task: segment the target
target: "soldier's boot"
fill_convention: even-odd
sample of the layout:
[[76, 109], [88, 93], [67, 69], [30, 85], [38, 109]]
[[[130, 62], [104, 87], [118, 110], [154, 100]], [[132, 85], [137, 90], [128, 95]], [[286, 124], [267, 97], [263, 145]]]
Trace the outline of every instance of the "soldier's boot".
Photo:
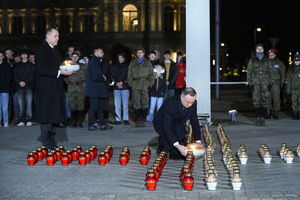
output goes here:
[[150, 109], [143, 109], [143, 117], [142, 115], [143, 121], [146, 121], [146, 118], [148, 114], [149, 110]]
[[139, 115], [139, 109], [136, 109], [134, 110], [135, 114], [135, 121], [138, 121]]
[[270, 118], [274, 117], [274, 111], [273, 110], [269, 110], [268, 117], [267, 119], [272, 119]]
[[255, 124], [256, 126], [260, 126], [260, 108], [255, 108], [255, 113], [256, 119]]
[[273, 115], [273, 110], [267, 109], [265, 115], [267, 115], [263, 117], [266, 119], [271, 119], [271, 118]]
[[78, 117], [77, 122], [77, 126], [81, 128], [83, 127], [84, 115], [84, 111], [82, 110], [78, 110], [77, 117]]
[[260, 124], [261, 126], [265, 126], [265, 118], [263, 117], [261, 118], [260, 119]]
[[300, 120], [300, 111], [295, 112], [297, 113], [297, 115], [296, 119], [299, 120]]
[[297, 113], [298, 112], [294, 111], [293, 116], [293, 120], [296, 120], [297, 118]]
[[261, 107], [261, 117], [260, 124], [261, 126], [265, 126], [265, 118], [268, 114], [268, 109], [267, 108]]
[[278, 111], [273, 111], [273, 116], [275, 120], [279, 120], [279, 118]]
[[266, 119], [268, 119], [269, 113], [269, 109], [264, 107], [261, 107], [261, 117], [262, 117]]
[[72, 127], [77, 127], [77, 110], [73, 111], [71, 113], [71, 123]]
[[142, 127], [145, 127], [146, 123], [146, 118], [148, 111], [148, 109], [141, 109], [141, 115], [140, 120], [141, 118], [140, 122], [140, 126]]
[[142, 116], [142, 109], [137, 109], [136, 112], [136, 120], [135, 124], [136, 122], [136, 127], [142, 127], [143, 126], [141, 118]]

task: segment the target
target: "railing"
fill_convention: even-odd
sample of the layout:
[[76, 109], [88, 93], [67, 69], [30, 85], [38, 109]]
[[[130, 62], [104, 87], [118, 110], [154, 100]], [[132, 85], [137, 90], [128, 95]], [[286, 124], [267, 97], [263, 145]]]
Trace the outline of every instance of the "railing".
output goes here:
[[243, 84], [248, 85], [248, 82], [212, 82], [209, 84], [214, 85], [232, 85]]

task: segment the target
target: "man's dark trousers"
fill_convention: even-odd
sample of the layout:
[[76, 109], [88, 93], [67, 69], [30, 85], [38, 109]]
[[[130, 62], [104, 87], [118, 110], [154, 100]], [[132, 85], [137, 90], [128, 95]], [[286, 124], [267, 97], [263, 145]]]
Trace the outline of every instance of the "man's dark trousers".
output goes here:
[[47, 147], [46, 148], [53, 150], [54, 150], [57, 144], [55, 140], [56, 131], [54, 125], [52, 124], [42, 124], [40, 125], [41, 131], [41, 137], [43, 145]]

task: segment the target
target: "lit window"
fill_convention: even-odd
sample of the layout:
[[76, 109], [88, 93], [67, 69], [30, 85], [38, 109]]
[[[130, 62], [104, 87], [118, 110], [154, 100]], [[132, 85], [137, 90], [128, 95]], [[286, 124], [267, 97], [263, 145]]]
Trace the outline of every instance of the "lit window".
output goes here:
[[127, 4], [129, 5], [124, 6], [123, 11], [123, 31], [129, 31], [134, 32], [138, 31], [138, 24], [139, 26], [138, 17], [138, 11], [135, 5], [131, 4]]

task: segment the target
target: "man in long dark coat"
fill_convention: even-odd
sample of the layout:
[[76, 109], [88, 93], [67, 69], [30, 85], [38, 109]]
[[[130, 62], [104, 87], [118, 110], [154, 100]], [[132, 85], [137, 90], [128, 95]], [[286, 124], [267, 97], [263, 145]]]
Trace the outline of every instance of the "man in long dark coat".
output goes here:
[[61, 75], [68, 75], [72, 74], [72, 71], [64, 70], [59, 70], [61, 60], [59, 52], [56, 48], [59, 38], [59, 34], [57, 30], [53, 28], [46, 30], [46, 36], [45, 40], [38, 49], [36, 53], [36, 105], [35, 112], [36, 122], [40, 123], [41, 131], [41, 137], [43, 145], [52, 150], [56, 148], [56, 144], [55, 137], [56, 133], [54, 125], [62, 122], [64, 118], [65, 109], [63, 87], [63, 80]]
[[169, 159], [182, 159], [186, 156], [187, 152], [186, 143], [186, 139], [187, 131], [185, 127], [185, 122], [189, 119], [191, 124], [194, 135], [195, 141], [201, 144], [201, 133], [199, 123], [197, 117], [197, 109], [196, 92], [193, 88], [190, 87], [183, 89], [181, 95], [172, 97], [167, 99], [160, 108], [158, 112], [155, 114], [153, 124], [156, 131], [159, 135], [159, 146], [157, 150], [160, 151], [164, 150], [165, 151], [170, 152]]

